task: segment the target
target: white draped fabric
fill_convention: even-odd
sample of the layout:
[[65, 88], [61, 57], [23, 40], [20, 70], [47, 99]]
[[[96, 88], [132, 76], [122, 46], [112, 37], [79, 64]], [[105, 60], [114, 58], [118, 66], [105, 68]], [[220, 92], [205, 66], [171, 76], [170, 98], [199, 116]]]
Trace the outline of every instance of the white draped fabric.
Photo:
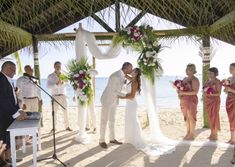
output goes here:
[[[118, 56], [121, 50], [121, 45], [114, 46], [110, 46], [106, 53], [102, 53], [98, 46], [96, 42], [96, 40], [93, 34], [85, 30], [80, 27], [77, 31], [75, 42], [76, 46], [76, 59], [79, 60], [82, 56], [86, 56], [85, 44], [87, 44], [87, 46], [92, 55], [93, 56], [98, 59], [107, 59], [114, 58]], [[147, 99], [146, 103], [147, 105], [148, 115], [150, 123], [151, 135], [151, 142], [155, 142], [160, 143], [164, 142], [165, 144], [169, 143], [171, 144], [174, 142], [163, 135], [159, 126], [159, 120], [157, 112], [156, 101], [156, 96], [155, 91], [155, 87], [147, 78], [143, 77], [142, 79], [143, 83], [143, 90], [145, 93], [145, 99]]]
[[93, 57], [97, 58], [98, 59], [109, 59], [117, 57], [120, 53], [122, 48], [121, 45], [111, 46], [108, 49], [106, 53], [102, 53], [98, 46], [95, 38], [93, 34], [81, 28], [80, 27], [77, 31], [75, 42], [76, 55], [76, 59], [79, 60], [82, 56], [86, 56], [87, 55], [85, 49], [85, 44], [87, 44], [89, 50]]

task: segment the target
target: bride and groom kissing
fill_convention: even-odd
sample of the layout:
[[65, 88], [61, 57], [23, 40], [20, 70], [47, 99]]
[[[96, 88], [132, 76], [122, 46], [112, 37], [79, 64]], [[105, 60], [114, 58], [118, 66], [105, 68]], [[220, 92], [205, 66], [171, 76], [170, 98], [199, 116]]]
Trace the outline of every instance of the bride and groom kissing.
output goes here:
[[[144, 142], [141, 136], [141, 129], [138, 122], [137, 115], [137, 103], [135, 98], [136, 94], [140, 92], [141, 82], [140, 80], [141, 72], [139, 68], [133, 68], [132, 64], [126, 61], [122, 66], [121, 70], [115, 72], [109, 77], [107, 85], [101, 97], [102, 111], [101, 111], [100, 134], [99, 145], [103, 148], [108, 148], [108, 147], [105, 141], [105, 136], [106, 132], [107, 124], [109, 124], [109, 138], [110, 143], [115, 144], [123, 144], [115, 139], [115, 115], [118, 104], [119, 99], [126, 99], [127, 103], [126, 102], [125, 121], [125, 134], [124, 139], [125, 143], [129, 143], [135, 145], [133, 146], [143, 145]], [[127, 80], [129, 80], [127, 87], [126, 94], [121, 92], [123, 87]]]

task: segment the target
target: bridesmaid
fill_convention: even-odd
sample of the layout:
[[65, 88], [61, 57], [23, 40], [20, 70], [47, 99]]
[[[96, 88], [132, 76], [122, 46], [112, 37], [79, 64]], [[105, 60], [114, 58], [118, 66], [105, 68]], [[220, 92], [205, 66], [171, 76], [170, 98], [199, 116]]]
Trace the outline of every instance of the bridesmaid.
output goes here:
[[226, 86], [224, 91], [228, 93], [226, 101], [226, 109], [230, 125], [231, 138], [230, 139], [228, 142], [231, 144], [235, 144], [235, 63], [231, 63], [233, 64], [230, 64], [230, 73], [233, 75], [228, 79], [230, 82], [230, 86]]
[[199, 79], [194, 76], [196, 73], [196, 66], [193, 64], [188, 64], [186, 69], [186, 73], [187, 77], [183, 79], [183, 82], [185, 86], [185, 90], [183, 91], [178, 91], [178, 92], [180, 99], [180, 104], [181, 110], [184, 116], [184, 119], [186, 123], [187, 133], [184, 138], [184, 140], [194, 140], [195, 134], [196, 119], [197, 109], [198, 99], [197, 94], [199, 90]]
[[210, 68], [209, 67], [208, 76], [209, 80], [205, 82], [204, 86], [206, 87], [210, 87], [213, 89], [212, 94], [208, 94], [204, 92], [204, 95], [206, 99], [206, 110], [208, 114], [211, 133], [209, 137], [210, 140], [217, 140], [217, 133], [219, 129], [220, 131], [219, 111], [220, 109], [220, 98], [221, 90], [222, 86], [220, 80], [216, 78], [218, 75], [218, 69], [214, 67]]

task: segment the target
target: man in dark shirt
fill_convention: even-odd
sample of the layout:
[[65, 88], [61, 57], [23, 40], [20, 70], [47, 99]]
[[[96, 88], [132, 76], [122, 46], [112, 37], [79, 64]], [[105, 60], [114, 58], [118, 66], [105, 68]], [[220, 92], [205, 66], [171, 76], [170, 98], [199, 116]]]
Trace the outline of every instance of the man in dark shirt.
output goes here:
[[6, 151], [3, 153], [6, 161], [10, 160], [11, 156], [10, 155], [10, 141], [9, 132], [7, 132], [7, 129], [15, 119], [19, 120], [23, 120], [27, 118], [26, 112], [25, 114], [21, 108], [20, 110], [18, 103], [12, 79], [15, 74], [16, 68], [15, 64], [11, 61], [7, 61], [3, 63], [0, 74], [0, 140], [3, 140], [4, 143], [6, 143]]

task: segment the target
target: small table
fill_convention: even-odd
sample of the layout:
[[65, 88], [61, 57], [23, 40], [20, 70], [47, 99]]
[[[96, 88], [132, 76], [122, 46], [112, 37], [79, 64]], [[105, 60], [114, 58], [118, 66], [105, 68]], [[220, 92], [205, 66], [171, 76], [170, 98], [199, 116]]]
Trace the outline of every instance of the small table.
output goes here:
[[[36, 167], [37, 167], [37, 133], [40, 133], [40, 120], [29, 120], [19, 121], [15, 120], [8, 128], [7, 131], [11, 132], [10, 133], [11, 150], [12, 164], [13, 167], [16, 167], [16, 156], [15, 137], [18, 136], [25, 136], [27, 135], [32, 136], [33, 154], [33, 166]], [[38, 135], [39, 139], [39, 148], [41, 144], [40, 138], [40, 134]]]

